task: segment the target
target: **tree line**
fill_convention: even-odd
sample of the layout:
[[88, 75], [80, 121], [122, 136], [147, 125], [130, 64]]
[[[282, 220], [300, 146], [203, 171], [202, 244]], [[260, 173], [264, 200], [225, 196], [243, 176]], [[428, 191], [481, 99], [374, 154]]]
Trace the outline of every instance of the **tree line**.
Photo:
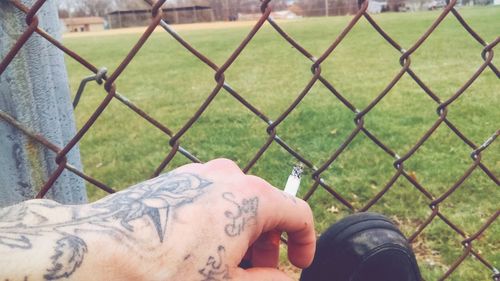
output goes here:
[[[148, 0], [83, 0], [81, 1], [61, 0], [59, 12], [61, 17], [63, 17], [103, 16], [112, 11], [119, 10], [142, 9], [150, 7]], [[165, 7], [181, 7], [198, 5], [201, 6], [208, 6], [212, 8], [216, 20], [227, 20], [235, 16], [239, 13], [256, 13], [260, 12], [260, 0], [176, 0], [167, 2]], [[287, 6], [287, 0], [272, 0], [274, 9], [285, 9]]]
[[[272, 0], [271, 3], [274, 11], [279, 10], [288, 9], [300, 15], [305, 16], [342, 15], [355, 13], [358, 8], [358, 0]], [[79, 1], [65, 0], [58, 0], [61, 2], [60, 11], [60, 17], [66, 17], [71, 16], [75, 17], [82, 16], [104, 16], [108, 13], [115, 10], [144, 9], [150, 7], [147, 2], [151, 0], [83, 0]], [[240, 13], [260, 13], [260, 0], [172, 0], [166, 2], [166, 7], [181, 7], [198, 5], [211, 7], [216, 20], [227, 20], [234, 19]], [[432, 0], [385, 0], [388, 11], [397, 11], [406, 5], [414, 5], [421, 7]], [[471, 2], [478, 4], [488, 4], [483, 2], [490, 2], [493, 0], [458, 0], [464, 4]]]

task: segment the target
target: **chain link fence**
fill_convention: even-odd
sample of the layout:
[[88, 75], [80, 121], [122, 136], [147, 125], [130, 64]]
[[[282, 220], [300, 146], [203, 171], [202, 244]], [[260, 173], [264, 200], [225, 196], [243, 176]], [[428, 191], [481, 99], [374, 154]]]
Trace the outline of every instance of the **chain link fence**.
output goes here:
[[[75, 174], [94, 186], [110, 193], [115, 192], [112, 188], [71, 165], [67, 160], [66, 156], [86, 135], [89, 130], [113, 100], [117, 100], [169, 137], [171, 149], [154, 172], [154, 176], [160, 174], [176, 155], [180, 154], [193, 162], [202, 162], [189, 149], [182, 146], [182, 138], [199, 119], [223, 89], [263, 122], [267, 123], [267, 140], [242, 170], [248, 173], [273, 143], [279, 145], [308, 169], [312, 176], [313, 184], [307, 190], [304, 199], [309, 200], [317, 191], [322, 189], [351, 212], [361, 212], [370, 210], [394, 185], [399, 178], [405, 180], [427, 199], [431, 214], [418, 225], [417, 229], [408, 239], [412, 244], [433, 220], [441, 220], [455, 233], [462, 237], [462, 245], [455, 245], [463, 248], [463, 253], [451, 264], [439, 280], [447, 279], [463, 262], [469, 256], [475, 257], [487, 270], [491, 271], [493, 280], [500, 280], [500, 273], [494, 266], [498, 261], [487, 260], [474, 246], [474, 242], [495, 223], [500, 213], [498, 207], [474, 233], [468, 233], [459, 227], [440, 211], [440, 207], [453, 193], [457, 191], [470, 175], [477, 170], [485, 174], [497, 189], [500, 183], [498, 177], [481, 161], [482, 153], [500, 136], [500, 130], [493, 131], [490, 138], [479, 144], [475, 143], [447, 118], [448, 110], [454, 103], [476, 80], [483, 71], [489, 67], [499, 79], [500, 73], [497, 67], [493, 64], [494, 48], [500, 41], [500, 36], [489, 44], [476, 33], [455, 8], [456, 0], [450, 2], [421, 37], [411, 46], [406, 49], [380, 27], [374, 19], [367, 13], [368, 1], [360, 1], [358, 11], [334, 41], [320, 57], [316, 58], [292, 37], [275, 21], [270, 16], [272, 9], [270, 5], [271, 0], [265, 0], [261, 2], [262, 15], [238, 47], [222, 65], [218, 65], [191, 45], [164, 21], [161, 8], [166, 0], [159, 0], [153, 4], [151, 22], [138, 41], [116, 69], [108, 75], [106, 69], [99, 69], [88, 60], [66, 47], [38, 26], [37, 12], [44, 4], [46, 0], [38, 0], [31, 7], [27, 7], [17, 0], [9, 0], [9, 4], [26, 14], [26, 30], [19, 37], [5, 57], [1, 58], [0, 75], [3, 73], [32, 34], [38, 34], [70, 57], [95, 74], [83, 80], [77, 93], [74, 103], [75, 108], [85, 88], [86, 83], [95, 81], [103, 86], [107, 93], [105, 97], [85, 123], [64, 147], [60, 147], [48, 141], [46, 137], [28, 128], [6, 112], [0, 110], [0, 119], [14, 127], [39, 144], [54, 152], [57, 166], [40, 190], [36, 197], [43, 198], [64, 170]], [[195, 57], [212, 69], [215, 74], [215, 86], [204, 102], [186, 123], [176, 133], [155, 119], [117, 91], [115, 82], [158, 26], [162, 28]], [[307, 85], [300, 94], [276, 120], [272, 120], [229, 85], [225, 78], [225, 73], [231, 66], [266, 22], [298, 52], [311, 62], [312, 75]], [[342, 42], [363, 17], [383, 39], [401, 54], [399, 61], [401, 69], [388, 85], [364, 108], [358, 108], [338, 91], [322, 74], [322, 64]], [[324, 163], [314, 163], [278, 135], [277, 129], [307, 95], [315, 84], [323, 84], [353, 115], [355, 126], [351, 133]], [[412, 70], [411, 57], [421, 46], [446, 17], [455, 17], [467, 33], [483, 47], [481, 55], [483, 61], [472, 76], [448, 99], [443, 100]], [[365, 126], [365, 116], [382, 101], [392, 88], [399, 82], [403, 75], [408, 75], [435, 102], [437, 117], [433, 125], [421, 136], [416, 138], [413, 146], [400, 156]], [[361, 208], [355, 208], [353, 204], [334, 187], [327, 183], [322, 175], [339, 157], [357, 135], [364, 135], [393, 159], [394, 174], [380, 191]], [[415, 153], [440, 127], [447, 127], [470, 148], [470, 166], [456, 182], [452, 183], [443, 194], [433, 194], [405, 169], [405, 164]]]

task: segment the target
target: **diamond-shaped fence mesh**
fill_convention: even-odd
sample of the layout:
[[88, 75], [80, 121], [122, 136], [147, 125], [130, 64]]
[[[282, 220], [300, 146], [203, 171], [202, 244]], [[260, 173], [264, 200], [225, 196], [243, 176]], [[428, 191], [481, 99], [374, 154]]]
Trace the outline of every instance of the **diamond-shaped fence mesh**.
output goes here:
[[[492, 273], [494, 280], [499, 280], [500, 275], [495, 266], [496, 261], [485, 258], [484, 253], [475, 247], [475, 243], [496, 221], [500, 213], [498, 207], [474, 232], [467, 232], [446, 216], [440, 208], [463, 184], [476, 171], [482, 172], [494, 187], [498, 188], [500, 182], [494, 173], [482, 160], [482, 153], [494, 143], [500, 134], [500, 130], [493, 131], [491, 137], [478, 144], [474, 142], [448, 118], [448, 111], [485, 70], [489, 68], [499, 79], [500, 72], [493, 62], [494, 48], [500, 41], [500, 36], [489, 44], [476, 33], [455, 8], [456, 0], [451, 1], [442, 11], [425, 32], [414, 44], [405, 48], [386, 32], [367, 11], [368, 1], [360, 1], [358, 11], [329, 47], [317, 58], [291, 36], [271, 17], [272, 5], [271, 0], [261, 1], [262, 15], [245, 38], [223, 64], [219, 65], [196, 49], [175, 31], [174, 27], [164, 21], [161, 8], [165, 0], [156, 1], [151, 8], [151, 22], [135, 45], [114, 71], [108, 75], [107, 71], [99, 68], [52, 37], [38, 26], [37, 13], [46, 0], [39, 0], [31, 7], [27, 7], [16, 0], [9, 0], [10, 4], [26, 14], [26, 29], [5, 57], [1, 58], [0, 75], [4, 72], [28, 39], [34, 34], [38, 34], [96, 75], [83, 80], [75, 99], [75, 107], [87, 83], [96, 80], [108, 93], [90, 117], [71, 140], [62, 148], [48, 141], [44, 136], [32, 131], [4, 111], [0, 111], [0, 120], [13, 126], [35, 141], [57, 154], [55, 160], [58, 167], [40, 189], [37, 198], [43, 198], [64, 170], [74, 173], [95, 187], [110, 193], [115, 192], [111, 187], [77, 169], [66, 161], [66, 155], [83, 138], [112, 101], [116, 100], [155, 127], [169, 138], [170, 151], [152, 174], [159, 175], [177, 154], [182, 155], [192, 162], [203, 162], [187, 148], [182, 146], [183, 137], [198, 121], [203, 113], [212, 106], [214, 99], [225, 90], [238, 102], [266, 124], [267, 139], [243, 169], [247, 173], [258, 163], [272, 144], [277, 144], [309, 170], [313, 184], [309, 186], [303, 198], [309, 201], [320, 189], [351, 212], [368, 211], [388, 194], [397, 181], [403, 181], [426, 198], [431, 214], [420, 222], [408, 239], [410, 243], [415, 243], [428, 226], [437, 221], [444, 223], [449, 231], [442, 234], [461, 237], [462, 242], [453, 246], [462, 249], [462, 254], [447, 266], [439, 280], [446, 279], [461, 266], [466, 258], [471, 257]], [[213, 70], [215, 81], [213, 89], [201, 106], [178, 131], [173, 131], [118, 92], [116, 81], [159, 25], [169, 34], [188, 52]], [[266, 22], [292, 47], [305, 59], [310, 61], [312, 75], [308, 83], [288, 107], [276, 120], [272, 120], [231, 86], [224, 76], [226, 72], [245, 49]], [[339, 91], [322, 73], [322, 65], [337, 47], [341, 45], [346, 37], [363, 17], [380, 37], [401, 54], [399, 60], [400, 70], [377, 96], [365, 108], [359, 108]], [[475, 72], [453, 95], [443, 100], [420, 77], [412, 68], [412, 57], [446, 17], [455, 17], [464, 29], [482, 48], [481, 56], [483, 60]], [[278, 129], [318, 83], [322, 85], [351, 113], [355, 123], [351, 132], [328, 158], [324, 163], [314, 163], [304, 154], [278, 135]], [[419, 88], [435, 103], [436, 121], [420, 136], [415, 136], [413, 145], [402, 154], [398, 154], [366, 125], [367, 114], [373, 110], [401, 80], [403, 76], [410, 76]], [[382, 189], [359, 208], [335, 187], [328, 183], [324, 176], [326, 172], [341, 156], [358, 135], [363, 135], [393, 159], [394, 172]], [[415, 178], [405, 165], [439, 128], [445, 128], [461, 140], [470, 150], [470, 166], [455, 182], [451, 182], [444, 192], [439, 194], [433, 193]]]

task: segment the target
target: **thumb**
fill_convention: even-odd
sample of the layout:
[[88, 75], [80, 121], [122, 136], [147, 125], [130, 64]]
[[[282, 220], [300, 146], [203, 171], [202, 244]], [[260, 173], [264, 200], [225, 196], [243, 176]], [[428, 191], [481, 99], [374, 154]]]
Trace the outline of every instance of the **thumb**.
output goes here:
[[295, 281], [283, 272], [277, 269], [271, 268], [265, 268], [261, 267], [261, 268], [240, 269], [238, 271], [235, 280], [240, 281], [257, 281], [255, 280], [262, 281]]

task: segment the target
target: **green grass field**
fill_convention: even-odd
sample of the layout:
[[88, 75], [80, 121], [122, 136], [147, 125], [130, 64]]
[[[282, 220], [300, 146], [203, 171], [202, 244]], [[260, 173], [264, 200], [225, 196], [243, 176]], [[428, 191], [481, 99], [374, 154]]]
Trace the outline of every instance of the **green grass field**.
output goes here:
[[[201, 104], [215, 86], [213, 71], [187, 52], [166, 33], [154, 33], [117, 82], [118, 91], [175, 132], [179, 130]], [[148, 178], [170, 150], [167, 137], [115, 100], [81, 142], [85, 172], [109, 185], [120, 189]], [[267, 23], [225, 75], [228, 83], [274, 121], [297, 96], [311, 78], [310, 62], [287, 44]], [[383, 90], [400, 69], [398, 53], [362, 19], [322, 66], [323, 75], [358, 108], [362, 109]], [[267, 137], [266, 124], [241, 105], [226, 92], [222, 92], [192, 129], [181, 140], [181, 145], [204, 161], [219, 157], [231, 158], [244, 166], [264, 143]], [[318, 82], [299, 106], [277, 129], [280, 136], [318, 166], [324, 163], [354, 128], [353, 115]], [[449, 98], [481, 65], [481, 47], [450, 15], [412, 57], [412, 68], [443, 101]], [[406, 74], [393, 90], [365, 118], [366, 127], [400, 155], [404, 155], [437, 119], [436, 104]], [[326, 181], [359, 208], [385, 185], [395, 172], [392, 159], [361, 133], [323, 175]], [[462, 175], [471, 163], [470, 149], [444, 125], [404, 165], [437, 198]], [[450, 105], [448, 118], [475, 143], [481, 144], [500, 127], [500, 82], [492, 71], [488, 68], [458, 101]], [[478, 169], [460, 188], [441, 205], [441, 212], [469, 234], [473, 233], [498, 209], [499, 187]], [[462, 252], [461, 237], [437, 218], [419, 237], [415, 245], [425, 280], [436, 280]], [[395, 219], [409, 236], [430, 213], [428, 202], [411, 184], [401, 178], [388, 193], [371, 210], [381, 212]], [[68, 38], [63, 42], [96, 65], [114, 70], [138, 39], [138, 34], [102, 37]], [[304, 19], [283, 23], [282, 27], [318, 58], [352, 17]], [[183, 31], [179, 34], [221, 66], [251, 28], [228, 28], [224, 29]], [[407, 50], [438, 16], [438, 11], [417, 13], [376, 15], [375, 20]], [[250, 173], [264, 178], [276, 186], [283, 186], [295, 160], [274, 143]], [[487, 42], [493, 41], [500, 32], [500, 7], [460, 9], [463, 16]], [[349, 212], [320, 189], [311, 199], [319, 232]], [[490, 262], [499, 268], [500, 254], [500, 225], [497, 220], [473, 246]], [[78, 124], [82, 125], [104, 97], [105, 91], [95, 83], [89, 85], [76, 112]], [[490, 280], [491, 272], [470, 256], [448, 280]], [[483, 161], [498, 177], [500, 173], [500, 142], [498, 141], [483, 153]], [[82, 78], [91, 74], [76, 62], [67, 59], [73, 93]], [[178, 154], [167, 170], [189, 162], [182, 155]], [[105, 194], [89, 187], [90, 199], [95, 200]], [[304, 178], [302, 194], [312, 185], [310, 177]], [[493, 62], [500, 67], [498, 55]]]

